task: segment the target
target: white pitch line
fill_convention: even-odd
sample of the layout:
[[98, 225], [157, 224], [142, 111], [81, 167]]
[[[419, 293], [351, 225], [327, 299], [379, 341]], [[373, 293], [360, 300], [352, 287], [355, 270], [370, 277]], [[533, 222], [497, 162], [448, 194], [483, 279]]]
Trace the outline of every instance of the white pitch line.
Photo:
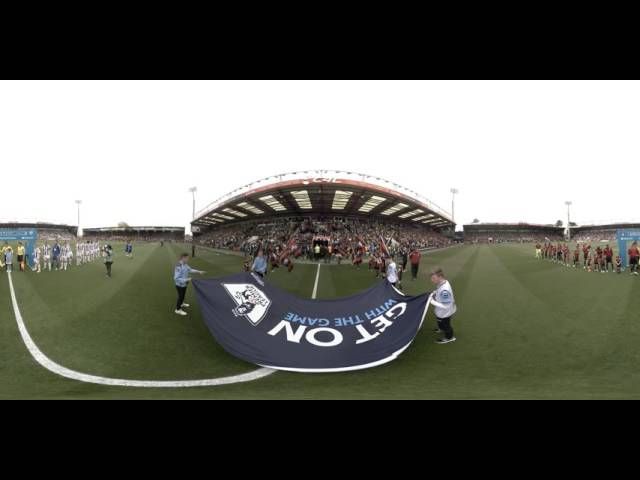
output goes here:
[[316, 299], [317, 297], [317, 293], [319, 280], [320, 270], [321, 264], [319, 263], [317, 267], [317, 271], [312, 295], [312, 299]]
[[14, 313], [22, 339], [33, 358], [44, 368], [60, 376], [83, 382], [112, 386], [159, 388], [174, 388], [197, 387], [216, 386], [253, 381], [270, 375], [276, 371], [268, 368], [262, 368], [243, 374], [232, 376], [211, 379], [167, 381], [133, 380], [109, 378], [81, 373], [62, 366], [49, 359], [37, 346], [28, 332], [19, 309], [12, 280], [11, 273], [8, 273], [10, 292]]

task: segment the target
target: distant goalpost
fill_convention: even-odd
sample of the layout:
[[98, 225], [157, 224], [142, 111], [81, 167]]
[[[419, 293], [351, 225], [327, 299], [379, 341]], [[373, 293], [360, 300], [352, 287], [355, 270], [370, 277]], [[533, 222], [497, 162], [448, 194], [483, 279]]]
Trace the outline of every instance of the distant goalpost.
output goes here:
[[628, 256], [627, 252], [629, 243], [636, 241], [640, 242], [640, 229], [636, 229], [634, 230], [617, 230], [616, 236], [618, 244], [618, 248], [622, 259], [622, 264], [625, 269], [628, 265]]

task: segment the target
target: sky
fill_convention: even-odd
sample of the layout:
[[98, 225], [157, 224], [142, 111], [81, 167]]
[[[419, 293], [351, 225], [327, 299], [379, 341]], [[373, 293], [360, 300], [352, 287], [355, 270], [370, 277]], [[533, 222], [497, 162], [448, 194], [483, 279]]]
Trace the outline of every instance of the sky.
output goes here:
[[115, 226], [121, 220], [131, 225], [187, 226], [191, 220], [192, 202], [188, 188], [197, 186], [197, 209], [236, 188], [266, 176], [304, 169], [333, 169], [355, 171], [382, 177], [416, 191], [450, 212], [452, 188], [457, 188], [455, 219], [460, 225], [474, 221], [550, 223], [567, 218], [565, 201], [572, 200], [571, 220], [580, 224], [640, 220], [637, 197], [640, 150], [640, 82], [542, 81], [287, 81], [52, 81], [0, 81], [0, 158], [3, 180], [0, 190], [0, 222], [13, 221], [77, 224], [77, 199], [82, 200], [80, 224], [84, 227]]

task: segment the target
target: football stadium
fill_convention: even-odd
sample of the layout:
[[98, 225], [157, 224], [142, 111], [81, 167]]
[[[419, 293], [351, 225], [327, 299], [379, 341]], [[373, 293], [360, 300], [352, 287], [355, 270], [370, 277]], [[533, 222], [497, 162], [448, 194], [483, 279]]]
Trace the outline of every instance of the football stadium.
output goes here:
[[[630, 312], [638, 311], [637, 279], [626, 255], [640, 236], [640, 224], [585, 225], [567, 229], [556, 225], [472, 223], [456, 233], [452, 214], [421, 195], [389, 181], [359, 173], [324, 170], [297, 172], [269, 177], [238, 188], [193, 214], [192, 235], [185, 235], [185, 228], [164, 226], [87, 228], [43, 223], [13, 223], [0, 225], [6, 281], [0, 281], [1, 349], [8, 362], [1, 363], [2, 398], [287, 399], [346, 399], [631, 398], [640, 396], [636, 373], [640, 327]], [[327, 331], [298, 338], [294, 329], [290, 363], [314, 368], [282, 368], [246, 361], [241, 349], [261, 349], [244, 338], [236, 345], [207, 322], [208, 310], [199, 302], [211, 300], [188, 288], [184, 302], [186, 315], [178, 315], [171, 276], [182, 253], [193, 255], [188, 264], [210, 279], [252, 275], [257, 255], [266, 258], [262, 289], [273, 288], [271, 308], [294, 309], [298, 302], [311, 301], [329, 307], [342, 299], [357, 304], [360, 292], [377, 292], [378, 285], [389, 283], [389, 264], [394, 263], [396, 293], [415, 299], [428, 290], [433, 267], [440, 267], [455, 291], [455, 342], [440, 344], [433, 309], [419, 310], [419, 325], [407, 348], [383, 361], [359, 364], [351, 344], [325, 357], [315, 353], [336, 342]], [[240, 323], [253, 330], [249, 315], [229, 314], [221, 321]], [[111, 278], [104, 273], [107, 256], [112, 262]], [[314, 327], [306, 316], [297, 328]], [[354, 368], [334, 368], [342, 362], [354, 362]], [[401, 319], [394, 317], [385, 327], [392, 329]]]
[[0, 194], [0, 399], [105, 400], [233, 400], [640, 399], [640, 249], [637, 180], [640, 82], [468, 81], [0, 81], [0, 155], [5, 175]]

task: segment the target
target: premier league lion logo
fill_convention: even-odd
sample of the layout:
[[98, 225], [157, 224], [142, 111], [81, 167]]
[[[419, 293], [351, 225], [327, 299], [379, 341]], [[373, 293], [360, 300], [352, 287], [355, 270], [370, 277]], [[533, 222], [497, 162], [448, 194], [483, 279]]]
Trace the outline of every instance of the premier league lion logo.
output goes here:
[[258, 324], [266, 315], [271, 303], [270, 299], [259, 289], [255, 286], [251, 284], [222, 284], [237, 305], [232, 311], [236, 317], [245, 317], [254, 326]]

